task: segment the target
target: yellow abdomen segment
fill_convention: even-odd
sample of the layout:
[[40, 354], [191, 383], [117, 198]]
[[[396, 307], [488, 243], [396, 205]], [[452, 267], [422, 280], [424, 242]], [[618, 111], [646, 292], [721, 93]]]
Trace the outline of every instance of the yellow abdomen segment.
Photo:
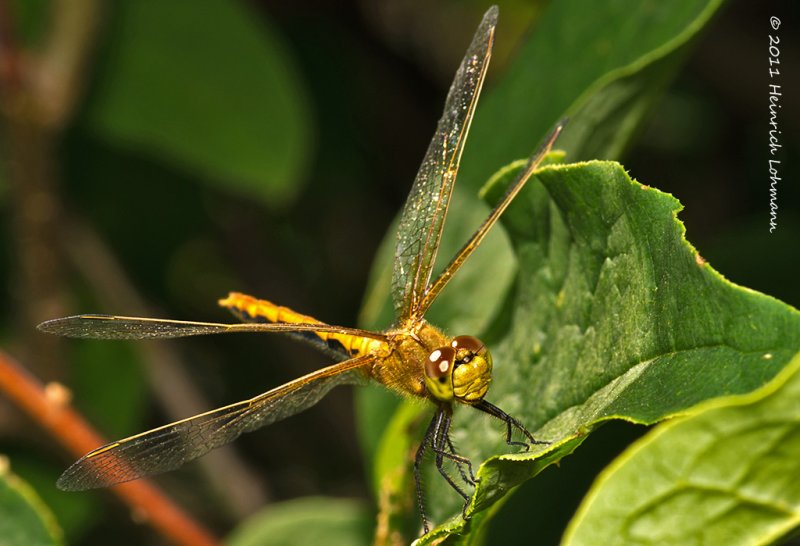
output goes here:
[[[231, 292], [227, 297], [218, 301], [219, 305], [229, 310], [244, 322], [259, 322], [309, 324], [325, 324], [316, 318], [299, 313], [287, 307], [277, 305], [269, 301], [255, 298], [246, 294]], [[355, 356], [366, 354], [374, 340], [359, 336], [326, 332], [306, 332], [325, 342], [334, 349], [342, 349], [350, 355]]]

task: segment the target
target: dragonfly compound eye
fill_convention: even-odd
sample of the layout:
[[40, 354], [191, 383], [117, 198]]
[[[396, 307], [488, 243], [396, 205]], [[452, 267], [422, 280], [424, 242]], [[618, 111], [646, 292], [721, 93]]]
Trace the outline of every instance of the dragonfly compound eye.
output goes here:
[[482, 400], [487, 392], [491, 381], [492, 367], [492, 360], [489, 351], [481, 341], [471, 336], [458, 336], [450, 343], [455, 352], [455, 366], [452, 373], [453, 397], [464, 403], [473, 404]]
[[442, 401], [451, 401], [453, 398], [453, 385], [452, 378], [456, 360], [456, 350], [451, 347], [441, 347], [431, 352], [425, 364], [425, 384], [430, 394], [436, 399]]

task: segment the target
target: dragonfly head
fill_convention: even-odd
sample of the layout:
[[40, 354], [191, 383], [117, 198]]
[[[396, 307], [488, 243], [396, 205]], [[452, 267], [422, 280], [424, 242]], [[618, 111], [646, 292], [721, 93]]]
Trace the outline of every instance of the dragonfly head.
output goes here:
[[460, 402], [468, 404], [474, 404], [481, 401], [485, 395], [491, 382], [492, 360], [489, 351], [481, 341], [471, 336], [458, 336], [452, 340], [450, 346], [438, 348], [430, 353], [425, 368], [425, 383], [428, 390], [435, 399], [446, 403], [455, 399]]

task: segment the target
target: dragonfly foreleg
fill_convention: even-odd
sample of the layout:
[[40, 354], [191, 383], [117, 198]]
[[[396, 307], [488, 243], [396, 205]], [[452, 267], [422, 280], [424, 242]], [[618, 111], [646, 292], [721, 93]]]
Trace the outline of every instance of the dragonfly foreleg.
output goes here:
[[[548, 444], [551, 442], [536, 440], [523, 424], [496, 406], [484, 400], [472, 405], [477, 409], [486, 413], [502, 421], [506, 424], [506, 441], [507, 445], [524, 447], [526, 451], [530, 449], [531, 445], [542, 444]], [[513, 441], [513, 429], [515, 428], [520, 432], [530, 441], [526, 442]]]

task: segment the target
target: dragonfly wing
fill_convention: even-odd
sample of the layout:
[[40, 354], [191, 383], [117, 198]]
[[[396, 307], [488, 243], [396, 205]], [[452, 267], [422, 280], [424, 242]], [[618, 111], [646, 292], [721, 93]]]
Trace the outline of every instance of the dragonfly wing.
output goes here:
[[468, 258], [480, 244], [486, 235], [523, 187], [549, 152], [553, 144], [568, 120], [564, 119], [559, 121], [547, 137], [540, 148], [532, 155], [524, 169], [519, 173], [514, 181], [509, 187], [506, 193], [466, 244], [461, 249], [435, 280], [431, 283], [418, 307], [419, 314], [424, 314], [444, 287]]
[[104, 487], [176, 469], [184, 464], [234, 440], [242, 434], [286, 418], [313, 406], [335, 386], [362, 382], [366, 377], [364, 369], [375, 359], [370, 355], [364, 355], [324, 368], [278, 387], [254, 398], [163, 426], [101, 447], [85, 455], [66, 470], [56, 484], [62, 490], [75, 491]]
[[386, 335], [375, 332], [320, 323], [257, 323], [229, 324], [108, 315], [77, 315], [46, 321], [37, 326], [43, 332], [75, 338], [110, 339], [164, 339], [213, 334], [245, 332], [322, 332], [346, 334], [384, 340]]
[[392, 285], [394, 305], [397, 316], [403, 318], [418, 316], [416, 310], [429, 282], [463, 148], [489, 62], [497, 18], [498, 10], [496, 5], [488, 10], [477, 30], [449, 90], [443, 113], [419, 170], [401, 215], [398, 230]]

